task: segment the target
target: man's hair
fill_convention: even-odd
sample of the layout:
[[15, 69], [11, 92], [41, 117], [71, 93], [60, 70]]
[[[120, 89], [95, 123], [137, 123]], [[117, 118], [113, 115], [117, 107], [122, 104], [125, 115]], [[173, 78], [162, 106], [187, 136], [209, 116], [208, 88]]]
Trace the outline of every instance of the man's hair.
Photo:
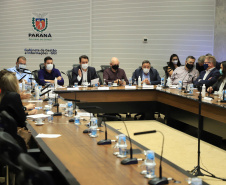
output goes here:
[[145, 59], [142, 63], [142, 65], [146, 63], [150, 64], [151, 65], [150, 61], [146, 60]]
[[206, 57], [204, 54], [202, 57], [201, 55], [198, 59], [198, 63], [200, 64], [204, 64], [204, 61]]
[[222, 61], [222, 63], [221, 63], [223, 67], [222, 73], [223, 71], [223, 77], [226, 77], [226, 61]]
[[212, 62], [213, 66], [216, 67], [216, 60], [214, 56], [208, 56], [209, 62]]
[[84, 58], [84, 59], [88, 59], [89, 62], [89, 60], [88, 56], [84, 55], [83, 55], [79, 57], [79, 61], [81, 64], [81, 59]]
[[25, 60], [26, 62], [26, 58], [23, 56], [19, 56], [17, 59], [17, 63], [18, 63], [20, 59]]
[[47, 60], [54, 60], [49, 56], [48, 56], [44, 58], [44, 62], [45, 64]]
[[212, 54], [208, 53], [207, 52], [206, 56], [212, 56]]
[[187, 62], [189, 58], [190, 59], [196, 60], [194, 56], [188, 56], [186, 59]]

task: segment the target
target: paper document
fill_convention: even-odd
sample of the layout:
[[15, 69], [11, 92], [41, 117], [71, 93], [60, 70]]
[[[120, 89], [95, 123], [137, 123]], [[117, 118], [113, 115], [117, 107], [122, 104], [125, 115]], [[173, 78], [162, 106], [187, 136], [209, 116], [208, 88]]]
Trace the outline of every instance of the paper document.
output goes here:
[[61, 136], [60, 134], [39, 134], [35, 137], [38, 138], [57, 138]]
[[91, 86], [99, 83], [99, 78], [97, 78], [92, 80], [91, 81]]
[[34, 115], [30, 115], [26, 117], [29, 118], [36, 119], [39, 118], [45, 118], [49, 116], [45, 114], [36, 114]]
[[91, 116], [92, 118], [93, 114], [91, 112], [91, 114], [87, 112], [77, 112], [77, 115], [81, 117], [83, 116], [84, 117], [90, 117]]
[[38, 102], [43, 102], [43, 100], [30, 100], [27, 102], [35, 102], [33, 103]]

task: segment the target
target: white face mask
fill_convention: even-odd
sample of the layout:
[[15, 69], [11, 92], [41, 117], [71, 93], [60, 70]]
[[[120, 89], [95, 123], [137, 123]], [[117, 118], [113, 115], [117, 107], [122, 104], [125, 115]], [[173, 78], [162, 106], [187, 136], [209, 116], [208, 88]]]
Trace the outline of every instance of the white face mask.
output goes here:
[[47, 64], [46, 67], [47, 70], [52, 70], [53, 68], [53, 64]]
[[143, 72], [146, 74], [149, 73], [150, 69], [148, 68], [143, 68]]
[[174, 60], [173, 63], [174, 64], [176, 65], [178, 62], [178, 60]]
[[86, 69], [85, 70], [88, 68], [88, 64], [82, 64], [82, 69]]
[[22, 69], [26, 69], [26, 65], [24, 64], [19, 64], [19, 69], [22, 68]]

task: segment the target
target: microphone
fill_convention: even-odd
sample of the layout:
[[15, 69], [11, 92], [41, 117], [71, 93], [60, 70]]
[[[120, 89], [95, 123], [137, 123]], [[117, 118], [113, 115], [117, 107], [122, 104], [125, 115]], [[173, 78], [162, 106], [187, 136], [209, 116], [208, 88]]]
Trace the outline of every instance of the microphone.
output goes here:
[[130, 158], [127, 158], [121, 161], [121, 164], [126, 165], [135, 164], [139, 163], [138, 162], [137, 158], [133, 158], [133, 154], [132, 145], [131, 139], [126, 125], [124, 121], [123, 122], [124, 124], [127, 132], [130, 144]]
[[162, 137], [163, 135], [162, 148], [160, 158], [159, 174], [159, 177], [155, 177], [148, 182], [151, 185], [157, 185], [168, 184], [168, 179], [166, 177], [162, 177], [162, 159], [164, 144], [164, 136], [162, 132], [161, 131], [151, 130], [152, 131], [147, 131], [134, 133], [134, 135], [139, 135], [143, 134], [154, 133], [158, 132], [161, 133]]
[[[101, 140], [96, 144], [101, 145], [105, 145], [110, 144], [113, 142], [109, 139], [107, 139], [107, 127], [105, 122], [104, 120], [105, 130], [105, 139], [103, 140]], [[98, 117], [108, 118], [117, 119], [117, 121], [121, 120], [121, 118], [117, 118], [116, 116], [104, 115], [98, 115]]]
[[52, 90], [47, 90], [47, 91], [41, 94], [40, 97], [50, 92]]
[[183, 86], [183, 82], [187, 75], [190, 74], [191, 71], [189, 69], [189, 71], [182, 80], [182, 91], [184, 89]]
[[61, 71], [61, 73], [62, 73], [67, 76], [68, 76], [65, 72]]
[[25, 75], [18, 80], [19, 81], [20, 81], [27, 75]]
[[[57, 95], [55, 95], [55, 102], [54, 106], [58, 107], [57, 108], [57, 112], [54, 113], [53, 116], [61, 116], [62, 114], [63, 113], [59, 112], [59, 105]], [[49, 90], [46, 92], [50, 91], [52, 90]]]
[[46, 85], [42, 90], [41, 88], [41, 92], [50, 86], [52, 84], [50, 84]]

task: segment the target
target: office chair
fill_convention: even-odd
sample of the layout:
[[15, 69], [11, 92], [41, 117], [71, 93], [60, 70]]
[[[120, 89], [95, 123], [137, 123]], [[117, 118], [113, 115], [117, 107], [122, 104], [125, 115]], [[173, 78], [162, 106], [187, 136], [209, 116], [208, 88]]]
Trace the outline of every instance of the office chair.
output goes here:
[[[0, 134], [0, 163], [6, 167], [5, 183], [8, 185], [10, 181], [12, 184], [15, 184], [15, 177], [17, 173], [18, 175], [20, 171], [21, 173], [21, 169], [18, 163], [17, 159], [19, 155], [19, 154], [23, 152], [23, 149], [18, 145], [16, 140], [8, 133], [1, 131]], [[10, 178], [11, 177], [13, 178]]]
[[66, 73], [68, 77], [69, 82], [69, 86], [74, 85], [72, 79], [72, 68], [70, 71], [69, 69]]
[[108, 68], [110, 68], [110, 65], [102, 65], [100, 66], [102, 71], [103, 71]]
[[104, 81], [103, 77], [103, 73], [105, 69], [110, 68], [110, 65], [102, 65], [100, 66], [101, 68], [102, 69], [97, 71], [97, 75], [99, 79], [100, 85], [103, 85]]
[[[40, 63], [39, 65], [40, 69], [44, 69], [45, 65], [44, 67], [44, 63]], [[55, 68], [55, 64], [53, 64], [53, 68]]]
[[75, 68], [73, 67], [77, 67], [81, 64], [72, 64], [74, 65], [71, 67]]
[[18, 161], [21, 167], [22, 171], [18, 180], [19, 181], [21, 185], [53, 185], [55, 184], [52, 179], [50, 175], [39, 167], [37, 162], [29, 155], [24, 153], [21, 153], [18, 158]]
[[39, 70], [34, 70], [36, 71], [32, 71], [32, 76], [33, 74], [35, 80], [39, 85], [39, 81], [38, 74]]

